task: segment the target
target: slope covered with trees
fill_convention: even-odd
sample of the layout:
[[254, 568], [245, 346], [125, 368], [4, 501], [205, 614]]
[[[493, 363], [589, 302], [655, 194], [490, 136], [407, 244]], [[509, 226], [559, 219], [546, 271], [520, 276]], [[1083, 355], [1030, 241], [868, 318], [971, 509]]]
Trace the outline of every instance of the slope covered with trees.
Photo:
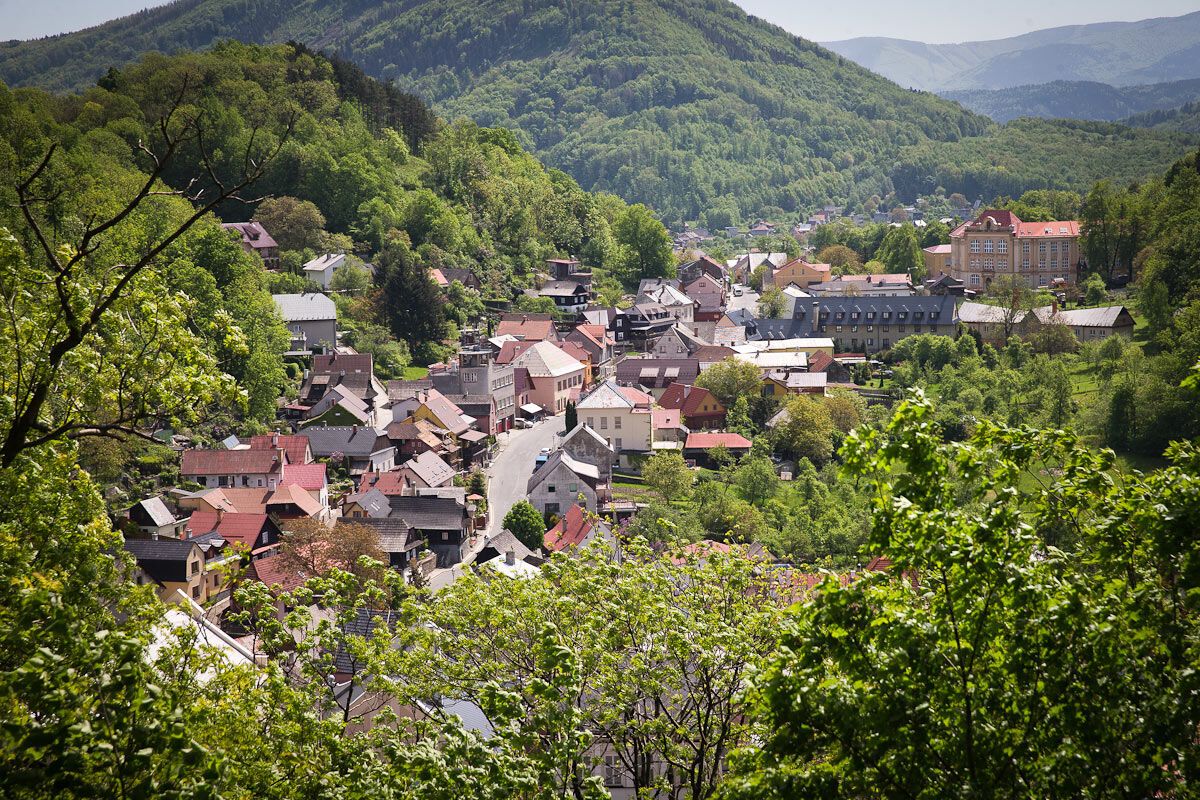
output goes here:
[[[140, 50], [205, 46], [225, 35], [257, 41], [299, 40], [354, 60], [368, 72], [421, 94], [446, 115], [519, 131], [520, 141], [554, 166], [569, 172], [585, 189], [610, 191], [650, 205], [669, 222], [695, 218], [713, 204], [731, 204], [744, 215], [777, 215], [837, 199], [854, 203], [891, 192], [896, 174], [925, 168], [924, 149], [962, 140], [971, 141], [969, 171], [994, 180], [981, 191], [986, 196], [1044, 186], [1051, 165], [1078, 190], [1090, 185], [1087, 158], [1129, 165], [1129, 171], [1163, 168], [1183, 151], [1175, 136], [1142, 132], [1135, 150], [1047, 130], [1046, 144], [994, 175], [988, 150], [1008, 148], [1014, 134], [933, 95], [908, 91], [814, 44], [750, 16], [726, 0], [594, 0], [566, 5], [545, 0], [360, 4], [349, 0], [309, 0], [299, 3], [185, 0], [84, 32], [0, 48], [0, 77], [14, 83], [39, 82], [62, 88], [84, 86], [111, 63], [128, 60]], [[965, 190], [965, 186], [945, 184], [946, 192]]]
[[1200, 98], [1200, 78], [1154, 84], [1122, 87], [1091, 81], [1062, 81], [992, 90], [961, 90], [940, 93], [976, 112], [1002, 123], [1024, 116], [1114, 121], [1146, 112], [1171, 109]]

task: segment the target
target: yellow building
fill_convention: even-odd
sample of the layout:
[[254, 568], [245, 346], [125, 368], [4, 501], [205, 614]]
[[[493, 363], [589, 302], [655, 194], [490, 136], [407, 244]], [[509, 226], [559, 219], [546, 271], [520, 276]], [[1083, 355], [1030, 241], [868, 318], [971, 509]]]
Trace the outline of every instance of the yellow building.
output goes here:
[[1079, 247], [1080, 227], [1078, 221], [1024, 222], [1008, 210], [989, 210], [983, 212], [976, 220], [962, 224], [951, 233], [950, 274], [964, 283], [968, 289], [983, 290], [996, 278], [1005, 275], [1016, 275], [1035, 288], [1077, 284], [1081, 256]]
[[764, 287], [771, 286], [781, 289], [793, 284], [801, 288], [806, 288], [814, 284], [821, 283], [829, 280], [831, 276], [831, 264], [809, 263], [798, 257], [768, 274], [770, 280], [764, 279]]

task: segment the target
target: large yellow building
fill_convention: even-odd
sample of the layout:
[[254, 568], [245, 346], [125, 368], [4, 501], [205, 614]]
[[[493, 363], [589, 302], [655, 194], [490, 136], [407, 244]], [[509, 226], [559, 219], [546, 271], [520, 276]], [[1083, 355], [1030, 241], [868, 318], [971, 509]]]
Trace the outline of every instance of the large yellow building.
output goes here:
[[1017, 275], [1035, 288], [1077, 283], [1081, 258], [1079, 246], [1080, 228], [1078, 221], [1024, 222], [1008, 210], [986, 210], [976, 219], [961, 225], [951, 233], [950, 274], [962, 281], [967, 288], [982, 291], [996, 278], [1002, 275]]

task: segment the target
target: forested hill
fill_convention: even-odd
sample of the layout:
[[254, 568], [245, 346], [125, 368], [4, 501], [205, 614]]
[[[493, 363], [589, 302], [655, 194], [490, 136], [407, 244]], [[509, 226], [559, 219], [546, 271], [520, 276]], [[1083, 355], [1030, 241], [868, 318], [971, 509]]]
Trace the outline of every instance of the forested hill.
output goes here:
[[[379, 3], [360, 0], [185, 0], [68, 36], [0, 46], [0, 78], [14, 84], [32, 83], [77, 88], [142, 51], [203, 47], [222, 37], [274, 42], [293, 39], [352, 58], [368, 72], [426, 97], [442, 114], [513, 129], [543, 160], [570, 173], [587, 190], [608, 190], [653, 206], [667, 221], [781, 214], [836, 200], [853, 203], [895, 191], [906, 198], [938, 189], [988, 197], [1048, 186], [1083, 189], [1099, 178], [1134, 179], [1164, 168], [1190, 146], [1192, 139], [1166, 131], [1080, 133], [1065, 127], [1011, 131], [931, 94], [908, 91], [854, 63], [749, 15], [727, 0], [594, 0], [564, 4], [555, 0], [404, 0]], [[987, 155], [1001, 151], [1003, 163]]]

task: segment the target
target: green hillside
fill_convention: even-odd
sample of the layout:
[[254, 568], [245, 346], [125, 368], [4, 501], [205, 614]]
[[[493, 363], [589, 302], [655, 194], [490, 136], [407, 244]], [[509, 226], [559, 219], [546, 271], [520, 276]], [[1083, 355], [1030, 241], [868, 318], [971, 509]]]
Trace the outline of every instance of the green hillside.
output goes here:
[[1200, 101], [1195, 101], [1174, 109], [1151, 111], [1133, 115], [1121, 122], [1132, 127], [1164, 130], [1179, 131], [1192, 134], [1200, 134]]
[[0, 78], [16, 84], [36, 82], [56, 87], [78, 87], [143, 50], [202, 47], [226, 35], [256, 41], [299, 40], [354, 60], [370, 74], [389, 79], [429, 100], [444, 115], [519, 130], [522, 142], [550, 164], [568, 172], [587, 190], [606, 190], [650, 204], [667, 220], [693, 219], [713, 207], [745, 216], [797, 211], [835, 199], [852, 203], [911, 187], [910, 173], [929, 164], [929, 151], [966, 139], [954, 154], [980, 154], [972, 164], [946, 161], [940, 174], [970, 173], [973, 182], [941, 185], [948, 192], [978, 189], [984, 196], [1045, 186], [1046, 158], [1066, 180], [1062, 188], [1083, 189], [1092, 178], [1087, 163], [1109, 163], [1119, 172], [1127, 163], [1140, 174], [1160, 170], [1185, 150], [1191, 140], [1172, 133], [1141, 131], [1134, 141], [1077, 140], [1050, 129], [1037, 153], [995, 169], [989, 149], [1017, 149], [1026, 134], [1009, 132], [939, 97], [902, 88], [818, 46], [750, 16], [726, 0], [595, 0], [565, 4], [548, 0], [440, 0], [369, 3], [358, 0], [308, 0], [287, 4], [274, 0], [185, 0], [76, 34], [0, 47]]

